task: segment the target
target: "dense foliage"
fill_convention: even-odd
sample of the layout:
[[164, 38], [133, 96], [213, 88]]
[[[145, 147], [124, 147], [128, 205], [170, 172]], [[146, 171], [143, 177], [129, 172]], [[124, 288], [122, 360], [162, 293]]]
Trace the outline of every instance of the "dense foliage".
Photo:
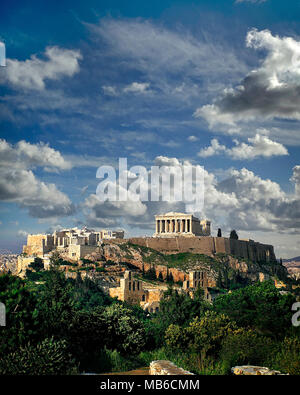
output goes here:
[[42, 271], [39, 260], [35, 260], [27, 274], [27, 279], [23, 280], [9, 274], [0, 275], [0, 301], [5, 302], [7, 313], [7, 327], [0, 327], [0, 374], [69, 374], [86, 371], [95, 372], [123, 371], [149, 364], [152, 359], [169, 359], [186, 369], [199, 374], [228, 374], [232, 366], [239, 364], [255, 364], [277, 369], [285, 373], [300, 374], [300, 344], [299, 327], [291, 326], [291, 307], [295, 300], [293, 295], [280, 293], [270, 281], [244, 287], [218, 296], [212, 305], [205, 301], [200, 288], [193, 297], [169, 287], [162, 298], [159, 313], [147, 314], [139, 307], [127, 305], [108, 296], [92, 280], [66, 279], [54, 260], [50, 271]]

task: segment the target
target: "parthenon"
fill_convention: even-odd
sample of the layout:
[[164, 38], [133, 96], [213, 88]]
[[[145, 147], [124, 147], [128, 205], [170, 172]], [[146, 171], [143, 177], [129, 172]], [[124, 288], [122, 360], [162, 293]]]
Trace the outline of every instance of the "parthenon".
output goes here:
[[190, 214], [181, 213], [175, 212], [170, 212], [168, 213], [155, 216], [156, 224], [156, 231], [153, 237], [163, 237], [184, 236], [188, 237], [191, 236], [210, 236], [210, 221], [206, 220], [201, 221], [197, 218]]

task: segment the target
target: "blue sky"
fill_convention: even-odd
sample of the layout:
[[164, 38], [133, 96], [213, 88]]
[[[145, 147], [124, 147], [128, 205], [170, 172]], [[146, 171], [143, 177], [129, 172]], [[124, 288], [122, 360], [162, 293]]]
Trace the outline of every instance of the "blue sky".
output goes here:
[[155, 213], [174, 210], [183, 210], [183, 206], [163, 203], [153, 204], [149, 203], [112, 205], [101, 203], [94, 198], [97, 185], [96, 170], [101, 165], [116, 165], [120, 157], [127, 157], [129, 165], [177, 164], [189, 163], [204, 166], [206, 173], [204, 210], [196, 215], [212, 219], [214, 233], [220, 226], [225, 235], [234, 227], [241, 237], [274, 244], [277, 256], [289, 257], [300, 255], [299, 237], [300, 213], [299, 121], [300, 117], [300, 30], [299, 26], [300, 6], [297, 1], [287, 3], [278, 0], [252, 1], [114, 1], [26, 1], [2, 2], [0, 6], [0, 41], [5, 42], [7, 65], [0, 68], [0, 174], [0, 249], [19, 250], [28, 233], [51, 231], [59, 227], [85, 225], [96, 228], [125, 228], [127, 235], [152, 235]]

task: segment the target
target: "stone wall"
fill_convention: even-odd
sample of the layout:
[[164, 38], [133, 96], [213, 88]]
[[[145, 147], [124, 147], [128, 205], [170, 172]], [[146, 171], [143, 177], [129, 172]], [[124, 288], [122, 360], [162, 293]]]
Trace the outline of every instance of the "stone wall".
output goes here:
[[27, 245], [23, 246], [23, 253], [25, 253], [28, 255], [33, 255], [42, 256], [46, 253], [51, 251], [54, 247], [53, 241], [53, 237], [49, 235], [41, 234], [37, 235], [28, 235], [27, 238]]
[[188, 238], [179, 236], [177, 237], [165, 238], [151, 237], [141, 238], [137, 237], [128, 239], [128, 241], [134, 244], [151, 248], [165, 254], [173, 254], [183, 252], [189, 252], [210, 255], [217, 253], [222, 253], [231, 254], [245, 259], [249, 259], [255, 262], [260, 261], [276, 261], [273, 246], [259, 243], [251, 240], [237, 240], [221, 237], [198, 236]]

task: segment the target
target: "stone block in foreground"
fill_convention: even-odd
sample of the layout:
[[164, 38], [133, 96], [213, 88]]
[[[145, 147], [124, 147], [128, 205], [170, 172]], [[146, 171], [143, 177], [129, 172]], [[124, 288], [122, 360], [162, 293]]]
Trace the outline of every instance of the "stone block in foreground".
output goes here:
[[152, 375], [193, 375], [193, 373], [187, 371], [181, 368], [176, 366], [175, 364], [170, 361], [166, 360], [155, 360], [157, 361], [153, 361], [150, 363], [150, 367], [149, 374]]
[[270, 369], [266, 367], [256, 366], [246, 365], [242, 365], [244, 366], [236, 366], [231, 368], [231, 372], [235, 375], [284, 375], [279, 371]]

